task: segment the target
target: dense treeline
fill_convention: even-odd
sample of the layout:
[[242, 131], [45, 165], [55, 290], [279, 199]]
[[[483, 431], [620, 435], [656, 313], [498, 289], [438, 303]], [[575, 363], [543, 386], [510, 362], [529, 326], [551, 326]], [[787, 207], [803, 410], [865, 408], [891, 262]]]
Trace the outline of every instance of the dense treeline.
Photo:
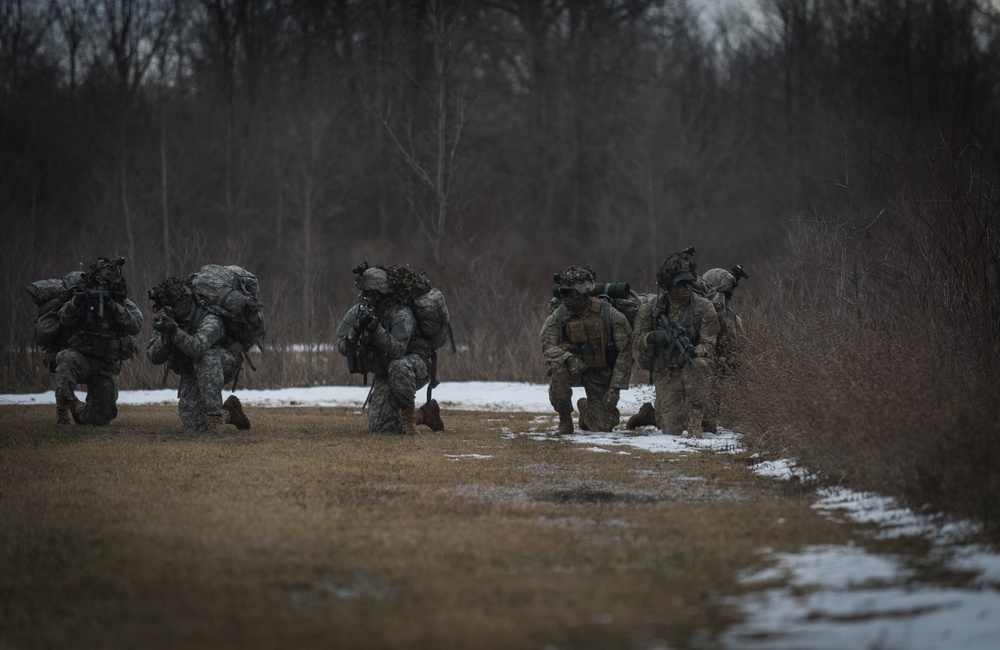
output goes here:
[[[656, 264], [672, 251], [695, 244], [702, 269], [741, 263], [755, 276], [741, 290], [754, 343], [745, 371], [757, 380], [739, 396], [744, 429], [803, 452], [783, 431], [876, 427], [884, 441], [920, 411], [924, 427], [954, 435], [957, 429], [982, 431], [974, 479], [936, 476], [915, 458], [893, 486], [921, 484], [930, 492], [967, 495], [993, 484], [980, 512], [996, 511], [1000, 482], [995, 383], [1000, 365], [1000, 143], [997, 139], [1000, 69], [1000, 12], [990, 0], [762, 0], [747, 12], [705, 13], [704, 4], [685, 0], [497, 0], [480, 2], [371, 0], [0, 0], [0, 223], [3, 229], [3, 384], [6, 390], [41, 389], [48, 380], [30, 355], [28, 281], [61, 275], [100, 254], [129, 256], [128, 277], [141, 305], [145, 288], [165, 275], [189, 273], [206, 261], [238, 262], [259, 273], [269, 309], [271, 343], [326, 341], [353, 296], [349, 269], [361, 259], [426, 268], [449, 297], [465, 351], [442, 368], [452, 378], [543, 379], [536, 341], [551, 273], [571, 263], [589, 263], [604, 280], [625, 280], [651, 291]], [[347, 381], [340, 363], [310, 350], [304, 360], [277, 351], [251, 380], [263, 385]], [[139, 362], [122, 377], [126, 386], [154, 385], [157, 374]], [[937, 421], [920, 409], [886, 412], [888, 403], [944, 407]], [[805, 380], [817, 393], [802, 399]]]

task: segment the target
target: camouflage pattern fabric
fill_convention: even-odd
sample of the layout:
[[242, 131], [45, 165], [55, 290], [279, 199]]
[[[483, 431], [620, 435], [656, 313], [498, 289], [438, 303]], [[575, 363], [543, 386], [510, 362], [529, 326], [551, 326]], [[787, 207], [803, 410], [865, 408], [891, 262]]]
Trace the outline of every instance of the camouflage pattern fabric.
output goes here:
[[415, 407], [415, 393], [428, 382], [428, 367], [417, 354], [408, 354], [401, 358], [390, 362], [388, 374], [375, 374], [372, 383], [372, 389], [367, 409], [368, 431], [375, 433], [398, 433], [403, 429], [399, 409]]
[[[396, 433], [401, 431], [400, 409], [415, 407], [415, 392], [428, 383], [428, 366], [418, 353], [415, 345], [419, 339], [414, 336], [416, 320], [410, 308], [398, 302], [390, 303], [379, 318], [379, 327], [373, 332], [366, 332], [359, 339], [359, 344], [375, 350], [383, 356], [386, 372], [373, 372], [372, 391], [367, 409], [368, 426], [369, 432]], [[352, 333], [361, 307], [355, 305], [346, 314], [338, 327], [338, 348], [343, 355], [347, 355], [347, 339]]]
[[561, 288], [574, 289], [582, 293], [589, 293], [594, 289], [596, 281], [596, 272], [588, 266], [570, 266], [559, 274], [558, 285]]
[[392, 266], [381, 266], [375, 267], [383, 270], [387, 274], [387, 279], [393, 295], [400, 303], [404, 303], [419, 295], [424, 294], [432, 288], [430, 281], [423, 275], [405, 266], [394, 265]]
[[636, 317], [633, 344], [636, 353], [640, 358], [651, 359], [655, 353], [655, 346], [648, 342], [648, 335], [655, 327], [656, 313], [664, 303], [668, 305], [667, 316], [669, 320], [680, 323], [691, 335], [692, 341], [695, 345], [693, 361], [678, 368], [656, 368], [653, 379], [656, 396], [655, 401], [657, 425], [666, 435], [679, 435], [686, 430], [690, 433], [699, 434], [708, 399], [709, 380], [713, 371], [716, 339], [719, 331], [718, 317], [711, 302], [695, 294], [682, 301], [671, 301], [665, 293], [641, 307]]
[[700, 438], [709, 398], [708, 392], [711, 373], [711, 365], [708, 359], [696, 358], [693, 363], [679, 369], [660, 369], [654, 374], [655, 404], [657, 425], [665, 435], [680, 435], [686, 431]]
[[[560, 331], [559, 319], [556, 313], [549, 314], [540, 333], [542, 351], [550, 381], [548, 390], [550, 402], [557, 413], [566, 414], [573, 412], [572, 387], [584, 387], [588, 401], [586, 424], [591, 431], [611, 431], [619, 423], [620, 413], [616, 405], [606, 404], [606, 396], [610, 388], [628, 389], [632, 364], [632, 329], [626, 317], [612, 306], [610, 310], [611, 322], [611, 336], [620, 352], [613, 368], [588, 368], [581, 358], [569, 351], [571, 345]], [[563, 327], [581, 314], [601, 303], [600, 298], [591, 298], [589, 303], [581, 310], [575, 313], [567, 309]]]
[[166, 340], [161, 332], [154, 332], [146, 349], [147, 358], [152, 364], [161, 365], [167, 362], [170, 369], [181, 376], [178, 392], [178, 407], [182, 430], [202, 431], [209, 427], [209, 417], [218, 417], [228, 422], [228, 415], [223, 407], [222, 391], [226, 383], [232, 381], [243, 360], [238, 344], [228, 340], [222, 319], [200, 308], [195, 308], [186, 323], [180, 323], [171, 340]]
[[77, 384], [88, 385], [86, 405], [75, 414], [82, 423], [105, 427], [117, 416], [118, 376], [121, 370], [121, 359], [131, 357], [134, 352], [135, 341], [134, 336], [141, 329], [142, 313], [136, 304], [127, 299], [116, 300], [108, 297], [103, 319], [85, 303], [75, 304], [71, 298], [59, 310], [36, 322], [36, 333], [49, 337], [65, 336], [68, 346], [54, 356], [54, 382], [57, 401], [67, 402], [72, 400]]
[[697, 281], [697, 263], [693, 261], [689, 255], [685, 253], [677, 253], [667, 257], [662, 264], [657, 273], [657, 283], [661, 288], [669, 290], [673, 280], [677, 276], [683, 274], [690, 274], [690, 278], [693, 282]]
[[181, 376], [178, 392], [178, 410], [182, 431], [202, 431], [208, 428], [210, 416], [221, 418], [224, 423], [229, 421], [229, 413], [223, 409], [222, 393], [226, 384], [231, 381], [240, 365], [237, 355], [224, 348], [215, 347], [208, 350], [196, 362], [193, 372]]
[[67, 348], [56, 354], [55, 395], [58, 402], [68, 403], [72, 401], [76, 386], [82, 383], [88, 387], [85, 405], [76, 411], [75, 416], [82, 423], [97, 426], [106, 426], [117, 417], [118, 377], [122, 365], [118, 363], [108, 364], [75, 350]]
[[717, 311], [720, 329], [716, 344], [716, 359], [703, 426], [704, 430], [713, 431], [718, 428], [718, 416], [721, 411], [724, 391], [723, 387], [731, 368], [737, 364], [744, 343], [745, 333], [741, 318], [730, 307], [730, 298], [737, 284], [731, 273], [724, 269], [711, 269], [704, 274], [703, 278], [706, 284], [707, 294]]

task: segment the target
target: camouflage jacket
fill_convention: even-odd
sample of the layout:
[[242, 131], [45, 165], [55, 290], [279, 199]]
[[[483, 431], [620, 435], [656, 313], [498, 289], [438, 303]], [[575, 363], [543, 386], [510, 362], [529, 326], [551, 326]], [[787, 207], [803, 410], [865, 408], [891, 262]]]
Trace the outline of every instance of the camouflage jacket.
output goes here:
[[647, 341], [649, 333], [656, 329], [662, 329], [657, 322], [665, 304], [669, 306], [666, 312], [667, 319], [680, 324], [687, 332], [689, 338], [694, 345], [694, 354], [696, 358], [714, 359], [716, 342], [720, 327], [718, 316], [711, 301], [693, 293], [689, 299], [676, 304], [668, 300], [666, 294], [660, 294], [657, 298], [642, 305], [636, 317], [633, 339], [633, 345], [641, 366], [648, 369], [652, 368], [655, 346]]
[[[567, 324], [586, 315], [595, 308], [601, 309], [601, 298], [592, 297], [586, 308], [577, 313], [567, 310], [562, 318], [558, 309], [549, 314], [543, 325], [540, 335], [542, 353], [548, 366], [561, 365], [573, 354], [570, 350], [572, 346], [565, 332]], [[608, 338], [615, 343], [618, 354], [612, 370], [610, 387], [624, 389], [629, 387], [632, 363], [632, 328], [625, 315], [613, 307], [610, 307], [611, 332]]]
[[720, 331], [717, 338], [716, 347], [716, 356], [732, 361], [737, 356], [743, 345], [744, 332], [741, 318], [728, 306], [724, 296], [721, 301], [712, 300], [716, 307], [720, 326]]
[[72, 300], [67, 301], [59, 310], [50, 312], [38, 320], [35, 325], [36, 340], [55, 341], [60, 335], [60, 328], [67, 346], [85, 355], [114, 361], [129, 358], [135, 353], [136, 337], [141, 328], [143, 317], [138, 305], [127, 299], [121, 301], [107, 300], [103, 318], [85, 304], [75, 306]]
[[[408, 353], [421, 353], [416, 347], [419, 340], [414, 334], [416, 329], [416, 320], [410, 308], [403, 304], [396, 302], [387, 306], [379, 320], [380, 326], [373, 332], [365, 331], [359, 336], [358, 343], [362, 349], [378, 351], [386, 366], [388, 361], [400, 359]], [[339, 351], [346, 356], [347, 352], [347, 340], [359, 318], [361, 305], [356, 305], [347, 312], [337, 329]]]
[[198, 306], [186, 323], [178, 323], [178, 328], [168, 341], [161, 332], [154, 332], [147, 346], [146, 354], [149, 361], [157, 365], [168, 363], [170, 370], [180, 375], [188, 374], [194, 370], [194, 363], [203, 357], [206, 352], [213, 348], [227, 349], [234, 355], [242, 354], [238, 343], [234, 344], [227, 335], [223, 321], [220, 317]]

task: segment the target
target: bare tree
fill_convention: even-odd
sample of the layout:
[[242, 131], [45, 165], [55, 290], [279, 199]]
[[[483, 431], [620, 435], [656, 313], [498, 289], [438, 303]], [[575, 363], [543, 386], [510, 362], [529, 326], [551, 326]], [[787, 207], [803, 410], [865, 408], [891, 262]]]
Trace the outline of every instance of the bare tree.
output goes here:
[[411, 82], [417, 85], [431, 117], [425, 134], [416, 131], [413, 116], [403, 116], [401, 125], [394, 124], [391, 106], [382, 113], [381, 120], [397, 152], [416, 180], [416, 186], [409, 189], [407, 198], [417, 222], [431, 243], [433, 261], [439, 272], [446, 267], [445, 244], [449, 229], [450, 206], [461, 138], [467, 124], [471, 100], [464, 85], [459, 82], [458, 92], [451, 91], [456, 84], [454, 76], [464, 50], [467, 16], [460, 8], [456, 10], [446, 0], [432, 0], [426, 19], [432, 46], [432, 77], [426, 85], [411, 77]]

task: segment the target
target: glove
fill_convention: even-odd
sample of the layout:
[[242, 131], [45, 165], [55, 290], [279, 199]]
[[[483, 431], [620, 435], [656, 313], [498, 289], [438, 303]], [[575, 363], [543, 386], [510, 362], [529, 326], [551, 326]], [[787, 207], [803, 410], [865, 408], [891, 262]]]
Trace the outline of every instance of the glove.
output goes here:
[[568, 371], [572, 374], [581, 374], [587, 370], [587, 365], [579, 356], [572, 355], [567, 358], [566, 365]]
[[613, 387], [606, 392], [604, 399], [605, 410], [612, 411], [616, 408], [620, 398], [620, 389]]
[[378, 327], [378, 321], [373, 311], [364, 311], [360, 317], [356, 322], [356, 328], [359, 333], [364, 330], [372, 332]]
[[166, 338], [170, 338], [174, 332], [178, 329], [178, 325], [174, 319], [164, 315], [160, 315], [155, 317], [152, 324], [153, 329], [158, 332]]
[[658, 329], [648, 333], [646, 340], [648, 344], [656, 346], [663, 346], [668, 345], [671, 341], [670, 335], [666, 330]]

